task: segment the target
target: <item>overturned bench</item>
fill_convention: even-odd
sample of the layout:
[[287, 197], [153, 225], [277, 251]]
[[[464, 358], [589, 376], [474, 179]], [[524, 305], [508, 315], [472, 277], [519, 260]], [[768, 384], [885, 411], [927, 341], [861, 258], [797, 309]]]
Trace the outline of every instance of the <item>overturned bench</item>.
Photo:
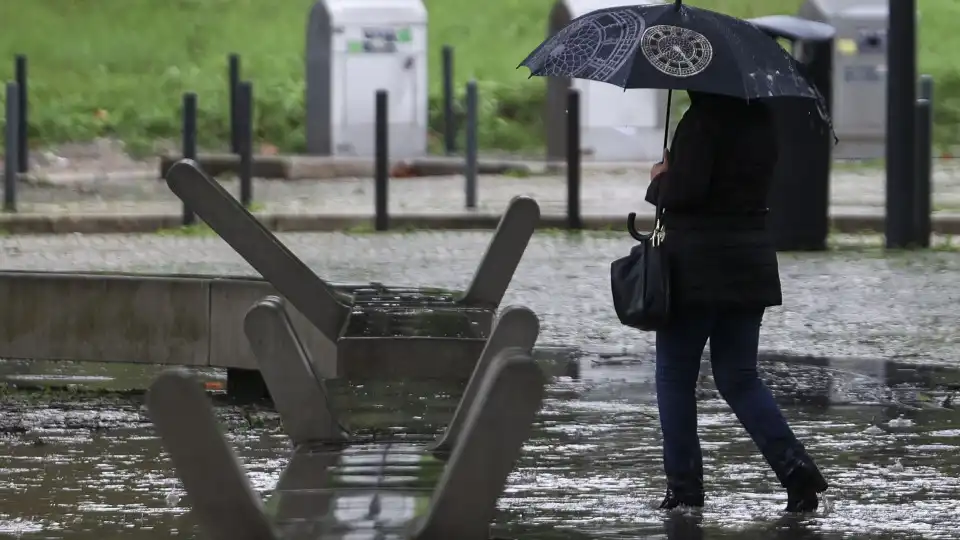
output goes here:
[[148, 411], [181, 479], [202, 529], [211, 540], [359, 538], [446, 540], [486, 540], [498, 501], [544, 396], [545, 375], [530, 354], [539, 327], [535, 315], [525, 308], [509, 308], [502, 314], [476, 366], [452, 421], [435, 445], [421, 446], [405, 443], [357, 443], [341, 423], [328, 400], [322, 378], [317, 376], [279, 297], [268, 297], [257, 303], [245, 316], [245, 329], [284, 426], [295, 446], [291, 457], [266, 505], [253, 492], [232, 449], [220, 432], [210, 404], [197, 382], [186, 371], [167, 371], [152, 385], [147, 398]]
[[[171, 190], [260, 274], [282, 296], [332, 343], [336, 350], [338, 375], [350, 378], [357, 374], [376, 373], [385, 378], [398, 377], [465, 379], [470, 375], [486, 343], [494, 317], [532, 235], [540, 215], [538, 203], [527, 197], [516, 197], [511, 201], [466, 291], [460, 293], [435, 289], [396, 288], [377, 284], [336, 286], [320, 278], [216, 181], [201, 170], [192, 160], [180, 160], [169, 169], [166, 180]], [[442, 363], [425, 360], [442, 357]]]

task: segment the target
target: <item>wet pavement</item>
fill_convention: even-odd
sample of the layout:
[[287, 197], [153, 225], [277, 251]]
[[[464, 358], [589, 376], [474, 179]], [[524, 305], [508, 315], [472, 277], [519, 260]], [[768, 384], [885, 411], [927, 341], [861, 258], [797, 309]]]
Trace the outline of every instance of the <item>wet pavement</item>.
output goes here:
[[[953, 364], [960, 358], [960, 314], [955, 307], [960, 296], [960, 254], [950, 250], [886, 255], [869, 247], [818, 254], [780, 254], [785, 307], [770, 310], [763, 326], [764, 347], [800, 354], [881, 358]], [[576, 345], [608, 352], [650, 350], [652, 338], [618, 325], [611, 308], [609, 286], [609, 262], [629, 251], [633, 241], [621, 233], [600, 233], [575, 236], [542, 231], [535, 234], [502, 304], [528, 305], [542, 318], [541, 342]], [[280, 234], [280, 238], [321, 276], [336, 282], [377, 282], [400, 286], [431, 286], [461, 291], [468, 284], [491, 237], [487, 232], [427, 232], [402, 234]], [[109, 270], [143, 272], [254, 274], [253, 269], [218, 237], [93, 235], [0, 237], [0, 260], [6, 270]]]
[[[24, 213], [57, 214], [130, 213], [155, 214], [180, 214], [181, 204], [161, 180], [132, 180], [119, 178], [41, 186], [25, 185], [20, 190], [20, 211]], [[373, 180], [369, 178], [344, 178], [332, 180], [256, 181], [253, 191], [258, 210], [277, 213], [339, 215], [369, 215], [373, 213]], [[653, 211], [643, 200], [650, 167], [634, 166], [629, 168], [584, 171], [581, 197], [584, 216], [602, 216]], [[464, 211], [464, 177], [456, 176], [393, 179], [390, 185], [390, 212], [397, 214], [450, 214]], [[546, 214], [560, 214], [566, 210], [566, 181], [564, 177], [547, 175], [521, 178], [506, 176], [483, 176], [478, 179], [478, 213], [501, 213], [511, 198], [517, 195], [528, 195], [536, 198]], [[836, 165], [831, 181], [831, 212], [848, 214], [873, 214], [882, 212], [884, 203], [884, 174], [881, 169], [860, 166]], [[939, 160], [935, 167], [932, 209], [935, 215], [952, 215], [960, 213], [960, 166], [952, 160]], [[223, 184], [233, 193], [240, 193], [237, 180], [223, 179]]]
[[[541, 345], [566, 344], [582, 350], [581, 379], [556, 379], [504, 497], [494, 532], [499, 536], [528, 539], [719, 538], [953, 538], [960, 523], [960, 417], [951, 405], [960, 386], [958, 351], [960, 254], [949, 251], [887, 255], [869, 248], [826, 253], [780, 255], [786, 306], [769, 311], [763, 330], [763, 346], [771, 350], [836, 358], [823, 366], [765, 361], [764, 374], [794, 427], [833, 484], [828, 505], [814, 516], [783, 520], [778, 512], [786, 500], [740, 425], [717, 395], [707, 369], [700, 384], [700, 423], [707, 469], [708, 504], [701, 515], [667, 516], [652, 508], [663, 494], [650, 336], [619, 327], [609, 304], [608, 261], [629, 250], [630, 240], [609, 234], [567, 235], [536, 233], [504, 301], [532, 307], [542, 319]], [[145, 417], [138, 395], [94, 395], [69, 391], [3, 395], [0, 422], [0, 533], [28, 538], [128, 538], [195, 537], [181, 491]], [[379, 281], [390, 284], [461, 288], [468, 282], [490, 236], [485, 233], [418, 233], [381, 235], [282, 235], [282, 239], [323, 276], [339, 282]], [[0, 237], [2, 266], [11, 269], [253, 273], [221, 240], [211, 237], [66, 237]], [[357, 386], [337, 381], [332, 390], [366, 446], [389, 440], [419, 443], [432, 439], [452, 412], [459, 388], [415, 385]], [[274, 413], [256, 407], [217, 407], [255, 487], [268, 495], [290, 449]], [[7, 381], [28, 382], [32, 373], [54, 373], [83, 387], [120, 388], [147, 385], [153, 367], [6, 363], [0, 369]]]
[[[832, 483], [827, 508], [797, 521], [787, 534], [775, 535], [785, 498], [737, 422], [706, 379], [701, 386], [700, 423], [706, 460], [709, 501], [699, 518], [703, 536], [666, 534], [664, 520], [671, 518], [652, 508], [663, 492], [659, 472], [659, 440], [649, 361], [625, 366], [587, 366], [582, 382], [565, 379], [555, 383], [502, 501], [494, 533], [504, 537], [538, 539], [677, 538], [789, 538], [896, 537], [951, 538], [960, 523], [956, 502], [960, 496], [960, 429], [955, 411], [937, 408], [910, 408], [913, 390], [901, 389], [891, 393], [853, 374], [785, 364], [766, 364], [765, 376], [785, 408], [786, 413]], [[28, 538], [127, 538], [196, 537], [189, 519], [181, 519], [188, 505], [135, 397], [110, 401], [50, 396], [43, 404], [25, 402], [14, 408], [8, 395], [3, 415], [20, 417], [22, 430], [2, 436], [0, 532]], [[439, 430], [453, 406], [455, 389], [355, 389], [333, 384], [337, 406], [350, 408], [348, 418], [366, 437], [422, 443]], [[219, 407], [220, 416], [255, 488], [268, 496], [291, 448], [273, 413], [253, 408]], [[353, 470], [351, 482], [363, 486], [364, 472]]]

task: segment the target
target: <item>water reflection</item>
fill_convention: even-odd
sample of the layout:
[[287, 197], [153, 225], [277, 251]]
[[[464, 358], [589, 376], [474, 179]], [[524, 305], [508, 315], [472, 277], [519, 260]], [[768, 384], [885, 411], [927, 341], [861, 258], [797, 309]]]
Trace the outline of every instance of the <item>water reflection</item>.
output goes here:
[[[805, 440], [831, 482], [830, 503], [815, 516], [791, 520], [778, 519], [785, 497], [734, 416], [717, 396], [707, 370], [701, 379], [700, 424], [707, 474], [708, 504], [700, 515], [665, 515], [653, 507], [662, 495], [659, 436], [650, 358], [588, 354], [579, 380], [560, 378], [550, 388], [548, 398], [501, 504], [495, 535], [526, 539], [687, 538], [785, 538], [898, 537], [951, 538], [960, 521], [955, 509], [960, 493], [960, 429], [955, 412], [940, 405], [956, 387], [957, 373], [942, 369], [933, 377], [928, 371], [887, 367], [864, 374], [848, 366], [837, 368], [779, 363], [764, 363], [764, 376], [801, 438]], [[181, 490], [144, 414], [140, 396], [133, 394], [116, 397], [52, 392], [45, 395], [6, 395], [0, 413], [0, 533], [29, 537], [101, 538], [122, 532], [126, 538], [196, 537]], [[373, 451], [388, 440], [420, 445], [436, 435], [452, 412], [460, 388], [433, 383], [367, 384], [331, 383], [330, 390], [360, 437], [355, 452]], [[291, 449], [274, 413], [261, 407], [220, 406], [216, 409], [257, 491], [271, 494]], [[362, 462], [346, 460], [337, 474], [342, 483], [370, 473]], [[403, 466], [379, 475], [405, 477]]]

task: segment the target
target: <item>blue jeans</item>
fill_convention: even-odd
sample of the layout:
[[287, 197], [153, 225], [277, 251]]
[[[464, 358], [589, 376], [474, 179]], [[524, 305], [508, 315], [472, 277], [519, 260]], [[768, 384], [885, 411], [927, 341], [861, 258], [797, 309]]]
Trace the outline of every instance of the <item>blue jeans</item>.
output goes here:
[[695, 393], [700, 369], [701, 355], [709, 338], [712, 369], [717, 389], [731, 408], [782, 482], [797, 465], [808, 458], [803, 447], [789, 427], [770, 391], [758, 376], [757, 361], [759, 334], [764, 309], [719, 309], [705, 308], [672, 313], [670, 324], [656, 334], [656, 381], [658, 405], [663, 438], [664, 466], [669, 488], [679, 493], [703, 494], [702, 453], [697, 432], [697, 406]]

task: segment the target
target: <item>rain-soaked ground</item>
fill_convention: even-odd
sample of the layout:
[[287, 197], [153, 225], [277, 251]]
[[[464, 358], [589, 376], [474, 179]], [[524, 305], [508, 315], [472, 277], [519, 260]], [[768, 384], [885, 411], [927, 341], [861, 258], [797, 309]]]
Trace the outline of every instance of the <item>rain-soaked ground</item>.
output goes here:
[[[662, 495], [658, 431], [649, 337], [618, 326], [609, 306], [608, 263], [629, 248], [629, 240], [604, 235], [573, 238], [542, 233], [533, 241], [505, 302], [527, 304], [542, 317], [542, 342], [576, 347], [583, 353], [580, 379], [561, 378], [551, 383], [548, 399], [500, 506], [496, 534], [527, 539], [686, 538], [955, 538], [960, 521], [960, 417], [952, 408], [953, 392], [960, 389], [957, 355], [960, 254], [948, 252], [887, 256], [868, 250], [781, 256], [786, 306], [769, 312], [762, 337], [767, 348], [809, 355], [856, 356], [875, 360], [837, 360], [824, 367], [795, 362], [764, 362], [764, 374], [792, 423], [832, 483], [827, 506], [812, 517], [785, 519], [777, 512], [786, 500], [735, 418], [716, 394], [707, 369], [702, 378], [700, 423], [707, 469], [708, 504], [700, 516], [667, 516], [652, 507]], [[195, 535], [179, 488], [135, 393], [99, 396], [67, 390], [44, 393], [7, 392], [0, 413], [0, 533], [27, 538], [156, 538]], [[284, 239], [322, 275], [337, 280], [463, 287], [490, 236], [482, 233], [427, 233], [389, 236], [293, 235]], [[250, 273], [250, 268], [218, 240], [211, 238], [50, 237], [46, 238], [0, 238], [4, 268]], [[337, 402], [365, 437], [429, 440], [454, 408], [457, 389], [436, 385], [359, 387], [336, 383]], [[273, 488], [289, 447], [272, 412], [258, 408], [221, 405], [217, 410], [256, 488], [266, 494]], [[8, 381], [22, 384], [45, 377], [86, 388], [141, 388], [149, 382], [151, 368], [60, 364], [27, 365], [13, 362], [0, 365]]]

